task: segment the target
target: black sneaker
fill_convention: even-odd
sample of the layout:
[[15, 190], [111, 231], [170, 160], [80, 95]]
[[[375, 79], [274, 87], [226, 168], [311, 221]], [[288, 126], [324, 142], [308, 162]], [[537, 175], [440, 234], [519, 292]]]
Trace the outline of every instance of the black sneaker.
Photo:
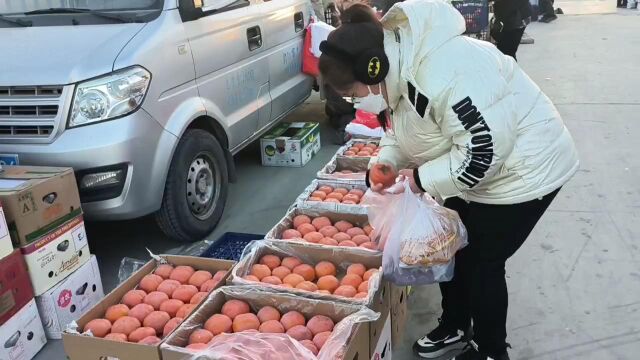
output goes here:
[[462, 354], [455, 356], [452, 360], [511, 360], [506, 352], [498, 357], [492, 357], [484, 355], [477, 350], [477, 345], [471, 340], [467, 345]]
[[557, 19], [558, 17], [557, 15], [553, 14], [552, 16], [548, 16], [546, 15], [542, 17], [539, 21], [545, 23], [549, 23]]
[[440, 325], [423, 337], [417, 340], [414, 344], [414, 350], [419, 357], [430, 359], [437, 358], [451, 351], [464, 349], [471, 337], [461, 330], [450, 330], [445, 327], [439, 318]]

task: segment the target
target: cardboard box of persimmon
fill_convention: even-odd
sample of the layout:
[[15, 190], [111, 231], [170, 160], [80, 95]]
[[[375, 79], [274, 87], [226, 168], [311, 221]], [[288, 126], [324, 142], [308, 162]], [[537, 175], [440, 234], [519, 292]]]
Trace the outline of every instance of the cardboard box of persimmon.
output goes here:
[[374, 298], [381, 295], [378, 291], [382, 285], [380, 268], [382, 264], [382, 254], [356, 248], [327, 247], [297, 242], [263, 240], [249, 245], [244, 256], [233, 269], [229, 281], [232, 285], [252, 285], [271, 288], [275, 291], [291, 292], [298, 295], [318, 299], [347, 302], [362, 305], [370, 305], [374, 303]]
[[212, 359], [223, 359], [230, 358], [230, 354], [252, 360], [281, 359], [312, 360], [339, 360], [368, 359], [370, 354], [369, 343], [369, 323], [379, 318], [380, 314], [366, 308], [356, 305], [304, 298], [292, 294], [280, 293], [262, 290], [254, 286], [226, 286], [217, 290], [169, 336], [161, 346], [163, 360]]
[[63, 335], [63, 342], [66, 353], [71, 360], [97, 360], [107, 358], [145, 360], [161, 360], [159, 345], [190, 313], [199, 307], [212, 290], [224, 284], [229, 272], [236, 262], [224, 260], [185, 256], [159, 255], [163, 262], [153, 259], [146, 264], [110, 293], [100, 302], [77, 321], [76, 327], [67, 329]]
[[279, 239], [307, 243], [334, 248], [339, 247], [360, 248], [370, 253], [374, 252], [379, 253], [376, 235], [369, 223], [367, 213], [356, 213], [338, 210], [328, 210], [324, 208], [293, 206], [285, 215], [265, 236], [265, 239]]

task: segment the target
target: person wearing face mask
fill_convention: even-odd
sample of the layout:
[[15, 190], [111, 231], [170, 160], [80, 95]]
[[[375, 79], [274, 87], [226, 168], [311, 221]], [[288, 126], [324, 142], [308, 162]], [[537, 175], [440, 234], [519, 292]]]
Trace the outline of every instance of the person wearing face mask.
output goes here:
[[[454, 359], [509, 359], [506, 328], [508, 300], [504, 264], [521, 246], [562, 187], [578, 169], [579, 161], [573, 140], [552, 102], [524, 72], [512, 58], [503, 54], [490, 43], [464, 37], [465, 21], [455, 8], [442, 0], [409, 0], [394, 5], [380, 22], [368, 10], [361, 7], [349, 9], [350, 20], [332, 32], [321, 45], [320, 70], [325, 80], [343, 96], [351, 98], [356, 108], [379, 114], [380, 125], [390, 124], [381, 140], [379, 156], [371, 161], [393, 165], [410, 184], [413, 192], [423, 192], [445, 200], [444, 205], [458, 212], [468, 232], [469, 245], [456, 254], [454, 277], [451, 281], [440, 284], [443, 311], [438, 326], [416, 341], [413, 348], [421, 358], [437, 358], [458, 349], [464, 351]], [[382, 184], [369, 184], [374, 191], [383, 192]]]

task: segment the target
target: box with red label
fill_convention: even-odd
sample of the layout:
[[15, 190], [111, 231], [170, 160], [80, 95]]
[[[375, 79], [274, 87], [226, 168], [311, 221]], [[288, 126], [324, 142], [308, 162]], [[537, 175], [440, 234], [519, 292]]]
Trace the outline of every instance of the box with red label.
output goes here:
[[4, 258], [13, 252], [13, 247], [9, 233], [8, 227], [6, 221], [4, 210], [0, 202], [0, 259]]
[[31, 360], [43, 347], [47, 341], [35, 302], [35, 299], [31, 301], [0, 327], [0, 359], [5, 360]]
[[34, 295], [27, 269], [26, 264], [20, 250], [16, 250], [10, 255], [0, 259], [0, 325], [2, 325], [29, 302], [33, 299]]
[[103, 289], [98, 265], [96, 257], [92, 255], [90, 260], [69, 276], [54, 287], [40, 296], [36, 297], [36, 301], [44, 327], [47, 338], [52, 339], [62, 339], [62, 333], [68, 324], [78, 319], [104, 297]]
[[20, 249], [25, 258], [33, 287], [35, 296], [39, 296], [44, 293], [88, 261], [90, 257], [89, 249], [82, 214], [71, 220], [34, 241]]

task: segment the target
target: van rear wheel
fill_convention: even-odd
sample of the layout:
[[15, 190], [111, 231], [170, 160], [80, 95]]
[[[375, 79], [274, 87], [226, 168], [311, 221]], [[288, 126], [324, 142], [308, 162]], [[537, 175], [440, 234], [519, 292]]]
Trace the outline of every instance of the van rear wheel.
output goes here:
[[202, 239], [211, 233], [221, 219], [226, 201], [228, 189], [228, 171], [224, 151], [215, 137], [204, 130], [194, 129], [187, 131], [180, 140], [173, 157], [167, 177], [161, 209], [156, 214], [157, 223], [163, 232], [170, 238], [184, 242], [194, 242]]

